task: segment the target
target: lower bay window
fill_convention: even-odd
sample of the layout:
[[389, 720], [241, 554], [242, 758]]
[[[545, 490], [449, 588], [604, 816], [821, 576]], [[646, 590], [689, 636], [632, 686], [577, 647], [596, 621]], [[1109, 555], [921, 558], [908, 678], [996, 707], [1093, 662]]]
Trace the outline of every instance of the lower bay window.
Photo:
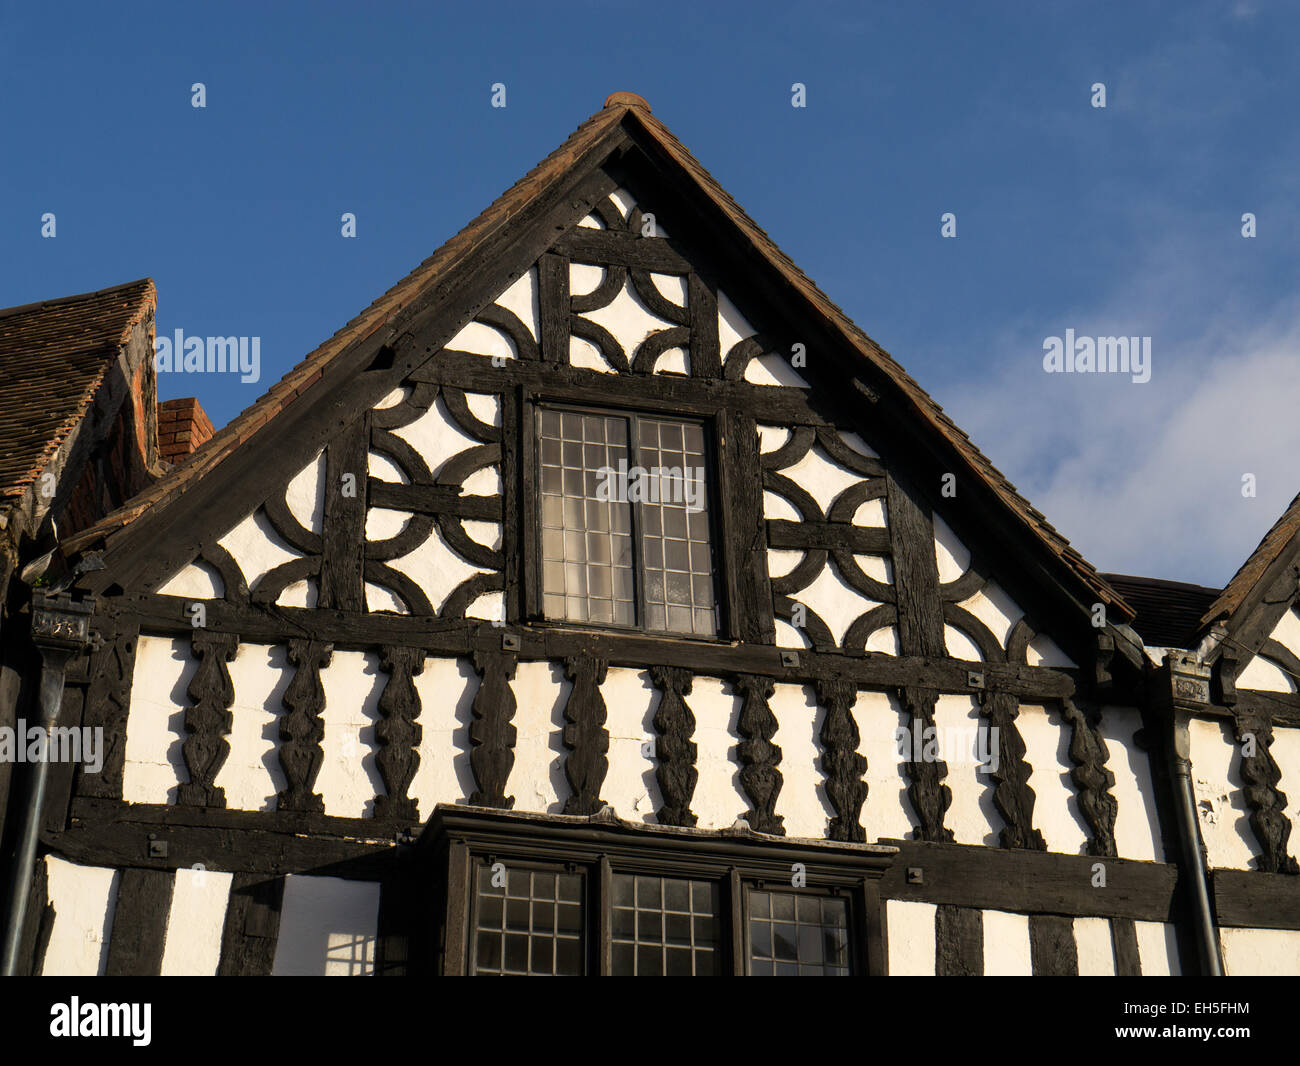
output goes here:
[[882, 913], [875, 890], [892, 848], [637, 826], [615, 820], [515, 814], [464, 808], [440, 808], [422, 837], [429, 875], [446, 879], [440, 941], [435, 950], [443, 973], [480, 975], [797, 976], [849, 976], [882, 972]]

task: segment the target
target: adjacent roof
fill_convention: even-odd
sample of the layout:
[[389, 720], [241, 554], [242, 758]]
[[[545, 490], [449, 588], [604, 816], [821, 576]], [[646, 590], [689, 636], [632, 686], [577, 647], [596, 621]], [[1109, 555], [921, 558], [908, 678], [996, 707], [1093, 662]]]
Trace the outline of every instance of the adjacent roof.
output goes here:
[[775, 270], [866, 359], [886, 375], [912, 405], [916, 414], [941, 434], [976, 475], [1018, 516], [1057, 559], [1100, 600], [1128, 618], [1133, 612], [1120, 596], [1042, 515], [1028, 503], [932, 399], [889, 354], [878, 346], [788, 258], [662, 123], [653, 117], [644, 99], [632, 93], [615, 93], [558, 148], [417, 268], [296, 366], [269, 392], [220, 431], [194, 455], [124, 506], [68, 543], [69, 550], [83, 548], [132, 522], [155, 504], [173, 499], [247, 441], [258, 429], [310, 388], [331, 360], [353, 342], [379, 331], [417, 294], [456, 265], [472, 249], [517, 214], [534, 197], [622, 123], [636, 136], [646, 137], [680, 167], [704, 196], [711, 200], [735, 228], [738, 238]]
[[1194, 644], [1201, 628], [1201, 618], [1209, 606], [1221, 593], [1220, 589], [1166, 580], [1109, 573], [1102, 575], [1137, 612], [1132, 625], [1147, 646], [1169, 648], [1189, 648]]
[[1300, 530], [1300, 495], [1297, 495], [1222, 591], [1220, 595], [1207, 607], [1201, 619], [1201, 628], [1207, 627], [1217, 620], [1234, 614], [1270, 567]]
[[39, 477], [90, 406], [106, 374], [137, 325], [155, 310], [156, 292], [152, 280], [147, 278], [99, 291], [0, 310], [0, 500], [22, 495]]

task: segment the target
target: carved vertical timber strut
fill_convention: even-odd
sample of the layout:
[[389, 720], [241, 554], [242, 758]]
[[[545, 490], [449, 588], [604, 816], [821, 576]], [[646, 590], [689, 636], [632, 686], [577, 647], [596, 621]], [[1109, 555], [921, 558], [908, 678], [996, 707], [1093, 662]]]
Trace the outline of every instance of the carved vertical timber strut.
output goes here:
[[1273, 741], [1272, 715], [1266, 711], [1258, 714], [1235, 713], [1234, 720], [1236, 738], [1239, 744], [1247, 744], [1249, 737], [1253, 737], [1253, 755], [1242, 755], [1240, 769], [1246, 801], [1251, 810], [1249, 822], [1263, 853], [1258, 858], [1258, 868], [1267, 873], [1300, 874], [1296, 859], [1288, 853], [1287, 846], [1292, 827], [1286, 814], [1287, 796], [1277, 788], [1282, 772], [1269, 751]]
[[358, 419], [332, 440], [326, 449], [326, 476], [319, 598], [320, 608], [347, 611], [364, 610], [363, 561], [365, 535], [369, 429], [365, 417]]
[[80, 795], [121, 799], [127, 720], [137, 632], [132, 629], [118, 632], [92, 655], [83, 723], [86, 727], [102, 729], [103, 758], [99, 774], [81, 772], [78, 789]]
[[375, 817], [418, 820], [417, 802], [406, 794], [420, 763], [418, 746], [422, 738], [422, 726], [417, 722], [422, 706], [412, 679], [424, 670], [424, 649], [399, 646], [384, 646], [381, 655], [381, 667], [389, 676], [378, 703], [381, 719], [376, 725], [375, 734], [379, 747], [376, 760], [386, 792], [375, 797]]
[[[891, 470], [886, 472], [886, 509], [897, 592], [899, 654], [906, 656], [946, 657], [943, 614], [932, 517], [923, 497], [914, 487], [899, 480]], [[908, 795], [920, 824], [913, 832], [914, 839], [940, 842], [953, 841], [953, 832], [943, 826], [944, 815], [952, 801], [951, 790], [942, 783], [948, 774], [945, 761], [926, 761], [923, 746], [905, 765], [909, 780]], [[909, 713], [908, 727], [913, 737], [925, 735], [925, 731], [934, 727], [937, 690], [907, 685], [898, 694]]]
[[472, 805], [505, 809], [513, 809], [514, 797], [504, 795], [513, 764], [517, 732], [513, 722], [516, 709], [516, 700], [509, 682], [516, 670], [516, 656], [512, 653], [496, 651], [474, 653], [473, 664], [481, 679], [471, 710], [473, 719], [469, 728], [469, 738], [472, 746], [470, 760], [477, 787], [469, 801]]
[[1001, 847], [1046, 851], [1046, 843], [1040, 832], [1033, 828], [1033, 811], [1036, 797], [1028, 782], [1032, 769], [1025, 760], [1026, 748], [1015, 721], [1019, 711], [1017, 697], [1012, 693], [984, 691], [981, 695], [981, 712], [988, 722], [989, 727], [997, 730], [998, 760], [997, 769], [989, 774], [996, 783], [993, 795], [994, 804], [1006, 823], [1000, 835]]
[[229, 754], [229, 745], [224, 738], [231, 733], [232, 721], [233, 686], [226, 664], [234, 658], [239, 640], [236, 634], [195, 632], [192, 638], [193, 653], [201, 662], [186, 692], [191, 704], [186, 710], [184, 722], [188, 735], [181, 748], [190, 779], [178, 787], [178, 803], [186, 805], [212, 807], [225, 807], [224, 789], [214, 785], [214, 780]]
[[649, 671], [652, 679], [662, 694], [653, 722], [658, 734], [656, 742], [656, 777], [665, 802], [656, 814], [659, 824], [689, 827], [697, 825], [697, 817], [690, 809], [690, 803], [699, 777], [696, 767], [697, 747], [691, 740], [697, 722], [683, 698], [692, 691], [692, 674], [684, 668], [653, 666]]
[[323, 761], [322, 742], [325, 729], [320, 715], [326, 703], [319, 671], [332, 660], [332, 644], [304, 639], [290, 639], [287, 659], [297, 668], [281, 700], [287, 712], [279, 721], [279, 734], [281, 741], [278, 756], [288, 786], [277, 796], [277, 809], [324, 813], [323, 796], [314, 792], [314, 785]]
[[[904, 764], [910, 782], [907, 790], [910, 801], [920, 823], [913, 833], [914, 839], [936, 842], [951, 842], [954, 838], [953, 832], [944, 826], [944, 816], [952, 801], [951, 789], [942, 783], [947, 775], [946, 762], [939, 760], [929, 761], [924, 756], [925, 744], [920, 751], [911, 750], [911, 759]], [[926, 735], [926, 731], [935, 728], [935, 707], [938, 694], [936, 690], [911, 686], [900, 689], [899, 697], [909, 712], [909, 728], [913, 737]]]
[[593, 815], [605, 805], [598, 795], [608, 768], [609, 732], [604, 728], [606, 709], [599, 687], [606, 678], [608, 661], [588, 656], [573, 656], [565, 660], [565, 674], [574, 685], [565, 706], [564, 715], [567, 724], [563, 733], [563, 741], [570, 751], [563, 766], [572, 791], [566, 802], [564, 813], [574, 815]]
[[757, 675], [738, 675], [733, 684], [744, 700], [737, 728], [744, 740], [738, 745], [738, 754], [742, 764], [740, 779], [752, 806], [743, 816], [753, 831], [775, 835], [784, 835], [783, 817], [775, 814], [775, 805], [783, 784], [783, 778], [778, 768], [782, 753], [780, 747], [770, 743], [779, 725], [769, 706], [775, 684], [773, 678]]
[[1076, 788], [1079, 808], [1090, 830], [1087, 854], [1097, 856], [1117, 856], [1114, 830], [1117, 813], [1117, 802], [1111, 791], [1115, 783], [1114, 774], [1107, 768], [1108, 750], [1099, 732], [1100, 712], [1095, 708], [1080, 709], [1069, 696], [1061, 700], [1063, 718], [1073, 727], [1068, 755], [1075, 765], [1070, 774]]
[[830, 822], [829, 839], [847, 842], [865, 842], [865, 831], [859, 822], [859, 814], [867, 795], [867, 785], [861, 778], [867, 767], [867, 760], [857, 750], [861, 737], [852, 712], [857, 693], [856, 685], [848, 681], [822, 681], [817, 684], [817, 694], [826, 711], [820, 735], [822, 750], [821, 765], [826, 778], [825, 790], [837, 815]]

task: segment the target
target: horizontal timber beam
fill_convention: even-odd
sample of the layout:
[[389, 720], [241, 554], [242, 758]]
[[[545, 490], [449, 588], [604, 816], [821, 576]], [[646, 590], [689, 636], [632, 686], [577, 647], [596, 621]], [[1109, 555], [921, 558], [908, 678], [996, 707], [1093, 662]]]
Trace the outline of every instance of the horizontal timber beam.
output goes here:
[[[884, 840], [903, 849], [881, 883], [882, 898], [1024, 913], [1121, 918], [1148, 921], [1170, 922], [1178, 868], [1162, 863], [963, 844]], [[1105, 887], [1096, 886], [1096, 864], [1104, 865]], [[921, 883], [909, 883], [908, 869], [920, 869]]]
[[842, 681], [882, 689], [916, 685], [947, 693], [1008, 692], [1027, 702], [1054, 700], [1075, 694], [1075, 672], [1053, 668], [919, 656], [859, 655], [798, 651], [798, 665], [782, 665], [785, 650], [771, 645], [711, 642], [549, 625], [496, 627], [491, 624], [384, 613], [363, 614], [310, 608], [241, 606], [221, 600], [195, 601], [175, 596], [145, 595], [116, 599], [116, 613], [130, 618], [145, 633], [187, 638], [193, 633], [191, 603], [204, 602], [207, 631], [237, 633], [244, 643], [278, 644], [299, 636], [333, 643], [336, 648], [375, 649], [390, 645], [420, 647], [433, 656], [457, 657], [501, 649], [503, 634], [519, 637], [519, 661], [557, 660], [583, 654], [625, 667], [678, 666], [703, 675], [760, 674], [782, 683], [813, 684], [822, 681]]

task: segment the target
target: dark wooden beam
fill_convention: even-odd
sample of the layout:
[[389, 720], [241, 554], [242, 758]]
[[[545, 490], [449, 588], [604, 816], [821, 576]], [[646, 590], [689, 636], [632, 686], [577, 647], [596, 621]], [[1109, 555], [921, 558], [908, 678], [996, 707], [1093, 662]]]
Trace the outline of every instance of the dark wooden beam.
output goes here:
[[106, 976], [159, 976], [173, 892], [174, 874], [169, 871], [129, 867], [120, 871], [115, 909], [105, 971]]
[[[1165, 864], [1106, 858], [1106, 888], [1093, 887], [1095, 857], [968, 845], [884, 840], [902, 849], [881, 883], [884, 898], [1008, 911], [1017, 913], [1130, 918], [1147, 921], [1170, 922], [1177, 868]], [[920, 867], [923, 872], [923, 884], [908, 883], [907, 870]]]

